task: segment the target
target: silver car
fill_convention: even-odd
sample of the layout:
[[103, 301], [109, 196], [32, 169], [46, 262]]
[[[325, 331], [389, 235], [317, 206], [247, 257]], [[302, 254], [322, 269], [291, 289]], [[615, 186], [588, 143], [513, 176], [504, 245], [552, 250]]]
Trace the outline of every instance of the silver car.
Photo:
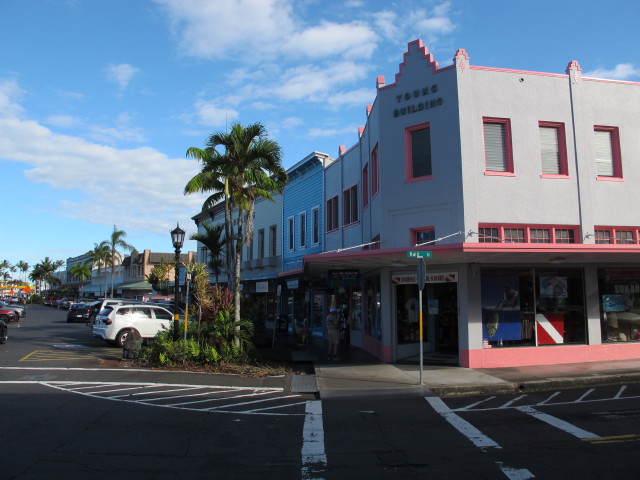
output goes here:
[[26, 317], [26, 308], [24, 305], [16, 304], [9, 304], [3, 301], [0, 301], [0, 308], [16, 312], [17, 316], [16, 320], [19, 321], [20, 318], [22, 318]]

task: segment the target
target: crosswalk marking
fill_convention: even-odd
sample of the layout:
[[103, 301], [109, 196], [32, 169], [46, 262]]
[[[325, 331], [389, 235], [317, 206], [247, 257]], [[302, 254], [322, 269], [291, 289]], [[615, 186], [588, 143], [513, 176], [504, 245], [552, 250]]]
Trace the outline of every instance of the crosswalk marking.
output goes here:
[[[264, 415], [304, 415], [302, 407], [305, 403], [303, 395], [293, 394], [286, 394], [282, 388], [268, 388], [171, 384], [151, 383], [95, 382], [74, 382], [32, 381], [35, 383], [76, 394], [107, 400], [141, 404], [156, 407], [205, 412]], [[256, 409], [256, 404], [265, 404]]]
[[539, 411], [527, 406], [528, 407], [516, 407], [516, 410], [520, 411], [540, 420], [550, 425], [577, 437], [581, 439], [592, 438], [599, 438], [599, 436], [597, 435], [582, 429], [565, 421], [553, 416]]

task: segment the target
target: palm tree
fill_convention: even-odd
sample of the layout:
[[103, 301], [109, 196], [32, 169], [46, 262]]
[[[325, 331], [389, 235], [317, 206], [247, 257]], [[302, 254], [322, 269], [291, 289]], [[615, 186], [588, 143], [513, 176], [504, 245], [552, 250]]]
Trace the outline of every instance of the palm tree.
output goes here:
[[79, 278], [81, 283], [80, 289], [78, 291], [78, 297], [80, 297], [80, 292], [84, 286], [84, 282], [86, 279], [91, 277], [91, 268], [88, 262], [85, 262], [81, 264], [76, 264], [71, 268], [69, 272], [72, 277]]
[[[199, 192], [215, 192], [204, 202], [203, 209], [206, 210], [223, 197], [225, 202], [225, 226], [229, 282], [234, 293], [234, 321], [240, 323], [240, 265], [242, 246], [250, 244], [253, 232], [253, 212], [256, 199], [261, 197], [273, 200], [270, 192], [281, 192], [288, 180], [285, 169], [281, 165], [281, 148], [277, 142], [266, 138], [266, 130], [262, 124], [258, 123], [244, 127], [238, 123], [234, 123], [229, 133], [215, 133], [210, 136], [204, 150], [195, 148], [188, 149], [187, 156], [203, 161], [202, 171], [189, 181], [185, 188], [185, 194]], [[236, 217], [235, 221], [236, 231], [232, 232], [231, 216], [235, 209]], [[232, 257], [234, 261], [234, 266], [229, 265]], [[224, 152], [218, 152], [217, 148], [222, 148]], [[233, 280], [230, 278], [233, 270]]]
[[[98, 271], [98, 280], [101, 287], [101, 272], [102, 268], [106, 266], [110, 257], [111, 250], [107, 241], [104, 241], [99, 244], [94, 243], [94, 247], [93, 250], [88, 251], [87, 254], [92, 264], [92, 267], [96, 267]], [[102, 288], [101, 292], [105, 292], [106, 297], [106, 278], [104, 288]]]
[[[50, 284], [55, 284], [57, 279], [51, 275], [64, 263], [63, 260], [53, 261], [47, 256], [40, 262], [35, 266], [30, 277], [33, 281], [41, 283], [43, 282]], [[41, 292], [42, 288], [39, 289]]]
[[190, 239], [200, 242], [207, 248], [208, 254], [208, 260], [207, 264], [214, 274], [216, 279], [216, 284], [219, 283], [220, 268], [222, 267], [222, 257], [224, 248], [226, 241], [223, 235], [224, 228], [223, 224], [213, 226], [206, 223], [201, 224], [206, 231], [203, 233], [195, 233], [190, 235]]
[[118, 230], [115, 224], [109, 240], [106, 241], [110, 250], [110, 255], [107, 263], [111, 266], [111, 298], [113, 298], [114, 282], [114, 278], [116, 261], [121, 261], [123, 255], [117, 250], [122, 249], [136, 254], [136, 249], [125, 241], [126, 233], [124, 230]]
[[26, 282], [26, 273], [29, 269], [30, 268], [29, 264], [21, 260], [14, 265], [22, 272], [21, 279], [25, 280]]

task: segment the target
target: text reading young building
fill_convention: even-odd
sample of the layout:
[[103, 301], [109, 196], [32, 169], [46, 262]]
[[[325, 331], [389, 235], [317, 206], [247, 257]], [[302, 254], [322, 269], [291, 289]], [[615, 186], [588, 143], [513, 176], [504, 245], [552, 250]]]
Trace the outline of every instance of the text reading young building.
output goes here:
[[389, 362], [418, 354], [418, 292], [416, 284], [416, 259], [408, 256], [410, 251], [431, 251], [423, 294], [424, 336], [427, 351], [457, 354], [460, 366], [491, 367], [635, 358], [640, 356], [640, 181], [640, 84], [585, 78], [577, 61], [570, 62], [565, 73], [556, 74], [472, 66], [465, 50], [457, 50], [451, 66], [440, 67], [419, 40], [409, 44], [393, 84], [378, 77], [376, 100], [367, 108], [366, 125], [360, 129], [357, 143], [324, 169], [324, 252], [305, 256], [305, 275], [316, 278], [343, 277], [346, 281], [327, 297], [328, 303], [345, 308], [351, 329], [351, 342]]

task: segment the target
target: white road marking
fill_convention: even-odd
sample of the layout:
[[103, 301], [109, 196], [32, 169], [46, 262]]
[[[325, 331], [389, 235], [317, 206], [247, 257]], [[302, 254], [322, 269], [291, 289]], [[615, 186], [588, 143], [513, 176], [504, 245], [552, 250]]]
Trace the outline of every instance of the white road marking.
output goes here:
[[619, 399], [624, 391], [627, 387], [625, 384], [624, 386], [622, 386], [617, 394], [616, 394], [614, 398], [617, 399]]
[[583, 401], [584, 397], [585, 398], [596, 389], [592, 388], [588, 390], [576, 400], [576, 403]]
[[548, 414], [540, 412], [529, 406], [525, 406], [521, 407], [514, 407], [518, 410], [542, 421], [552, 426], [581, 439], [592, 438], [599, 438], [599, 436], [597, 435], [582, 429], [576, 426], [558, 418]]
[[525, 469], [516, 469], [509, 467], [505, 466], [502, 462], [496, 462], [501, 471], [511, 480], [525, 480], [535, 478], [535, 477], [529, 470]]
[[461, 408], [457, 410], [465, 410], [470, 409], [478, 405], [496, 398], [495, 396], [491, 396], [484, 399]]
[[313, 479], [318, 480], [323, 479], [327, 463], [327, 459], [325, 451], [323, 422], [322, 411], [322, 405], [320, 400], [311, 400], [306, 402], [306, 409], [304, 426], [303, 430], [302, 463], [301, 478], [304, 480], [309, 480]]
[[546, 399], [543, 401], [538, 403], [537, 405], [542, 405], [546, 404], [552, 399], [560, 394], [562, 392], [556, 391], [558, 392], [555, 392]]
[[[284, 388], [265, 388], [195, 385], [181, 384], [146, 383], [100, 382], [83, 382], [31, 380], [29, 381], [0, 381], [0, 385], [5, 384], [37, 384], [79, 395], [113, 401], [119, 401], [164, 408], [170, 408], [193, 411], [259, 415], [284, 416], [302, 416], [300, 405], [305, 402], [295, 402], [290, 399], [304, 399], [303, 395], [283, 395]], [[243, 409], [246, 405], [266, 402], [287, 402], [261, 408]], [[191, 407], [191, 405], [205, 402], [226, 402], [214, 407]], [[185, 402], [168, 404], [150, 403], [179, 398]], [[209, 395], [209, 398], [197, 401], [186, 401], [188, 398]], [[174, 392], [185, 391], [185, 395], [169, 395], [162, 397], [163, 392]], [[108, 393], [126, 391], [131, 392], [124, 395], [110, 395]], [[235, 395], [226, 395], [230, 392], [238, 393]], [[263, 398], [267, 395], [273, 395], [269, 398]], [[246, 399], [243, 401], [234, 401], [237, 399]], [[145, 399], [150, 394], [153, 398]], [[280, 412], [274, 410], [285, 410]]]
[[455, 428], [479, 448], [502, 448], [500, 445], [485, 435], [479, 430], [468, 422], [457, 415], [438, 397], [425, 397], [426, 401], [431, 405], [433, 409], [452, 425]]
[[498, 408], [503, 409], [508, 408], [513, 404], [521, 399], [526, 397], [527, 395], [526, 394], [522, 395], [521, 395], [507, 402]]

